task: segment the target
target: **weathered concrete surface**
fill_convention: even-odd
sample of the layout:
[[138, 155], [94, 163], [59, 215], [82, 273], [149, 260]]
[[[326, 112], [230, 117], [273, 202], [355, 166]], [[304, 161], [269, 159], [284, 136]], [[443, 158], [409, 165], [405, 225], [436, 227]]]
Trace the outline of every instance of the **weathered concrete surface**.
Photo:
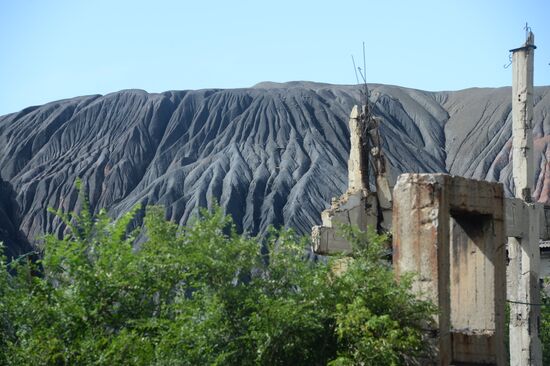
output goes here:
[[[534, 34], [528, 31], [526, 42], [522, 47], [512, 50], [512, 68], [513, 74], [512, 97], [512, 125], [513, 177], [515, 188], [515, 197], [522, 201], [515, 204], [520, 215], [515, 216], [516, 212], [511, 212], [507, 219], [520, 230], [509, 230], [511, 234], [508, 239], [509, 262], [508, 277], [508, 296], [510, 303], [510, 360], [513, 365], [525, 366], [529, 365], [542, 366], [542, 354], [539, 336], [540, 307], [529, 305], [540, 303], [539, 286], [540, 253], [539, 240], [541, 234], [541, 221], [546, 220], [542, 206], [532, 204], [534, 164], [533, 147], [533, 76], [534, 54]], [[542, 232], [547, 232], [545, 227]]]
[[362, 127], [358, 106], [354, 106], [350, 115], [349, 125], [350, 131], [350, 150], [348, 162], [348, 190], [337, 199], [333, 198], [329, 209], [324, 210], [321, 214], [322, 226], [313, 226], [312, 231], [312, 246], [314, 251], [319, 254], [350, 253], [352, 248], [349, 242], [340, 234], [340, 225], [352, 225], [364, 231], [369, 227], [376, 228], [377, 224], [378, 201], [375, 193], [369, 192], [368, 188], [368, 165], [367, 156], [364, 150]]
[[359, 109], [357, 105], [355, 105], [352, 110], [349, 120], [350, 140], [350, 150], [348, 162], [348, 191], [352, 192], [369, 189], [368, 184], [368, 162], [362, 147], [363, 147], [362, 126], [359, 113]]
[[393, 207], [392, 188], [390, 184], [389, 180], [386, 174], [376, 176], [376, 185], [377, 189], [376, 196], [378, 200], [379, 208], [383, 219], [379, 223], [382, 228], [388, 232], [391, 232], [392, 228], [392, 211]]
[[543, 213], [544, 213], [540, 218], [540, 239], [544, 241], [550, 240], [550, 206], [544, 205], [543, 208]]
[[420, 295], [434, 302], [440, 308], [435, 320], [436, 336], [433, 340], [438, 351], [437, 365], [466, 364], [480, 364], [507, 365], [507, 360], [504, 342], [504, 329], [506, 276], [503, 185], [440, 174], [405, 174], [400, 176], [394, 189], [393, 232], [393, 255], [394, 267], [397, 277], [406, 272], [414, 272], [417, 276], [413, 289]]
[[351, 225], [356, 227], [365, 232], [368, 227], [376, 228], [377, 222], [377, 204], [376, 195], [365, 190], [351, 192], [346, 192], [338, 199], [334, 199], [330, 208], [322, 212], [322, 225], [312, 227], [312, 242], [314, 252], [320, 254], [351, 253], [352, 249], [350, 244], [340, 233], [340, 225]]
[[538, 234], [534, 232], [534, 236], [538, 236], [539, 239], [545, 241], [550, 239], [550, 207], [539, 203], [530, 203], [528, 204], [520, 198], [505, 198], [505, 212], [506, 222], [505, 229], [507, 237], [516, 237], [520, 238], [528, 234], [529, 209], [530, 210], [536, 209], [538, 212], [536, 217], [539, 221], [538, 228]]
[[[539, 241], [537, 237], [524, 236], [520, 238], [508, 237], [509, 264], [508, 269], [508, 297], [510, 304], [510, 361], [512, 365], [542, 365], [542, 350], [539, 336], [540, 308], [529, 304], [540, 304], [539, 284], [540, 258]], [[535, 205], [529, 205], [530, 224], [533, 232], [537, 232], [538, 223], [540, 212]]]
[[530, 31], [528, 37], [524, 46], [518, 49], [512, 50], [512, 70], [513, 74], [512, 95], [512, 147], [513, 177], [515, 185], [515, 196], [528, 202], [532, 201], [533, 182], [534, 170], [533, 147], [533, 76], [534, 54], [534, 36]]
[[391, 232], [392, 228], [392, 185], [391, 185], [386, 157], [382, 150], [382, 146], [380, 132], [381, 119], [374, 117], [369, 121], [368, 133], [373, 144], [370, 150], [374, 171], [376, 194], [378, 202], [379, 216], [378, 226], [387, 232]]

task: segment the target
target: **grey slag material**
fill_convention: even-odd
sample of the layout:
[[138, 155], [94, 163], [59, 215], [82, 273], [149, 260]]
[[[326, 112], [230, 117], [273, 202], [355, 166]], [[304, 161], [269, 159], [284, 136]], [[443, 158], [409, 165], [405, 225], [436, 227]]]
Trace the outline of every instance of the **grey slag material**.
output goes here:
[[435, 365], [471, 364], [506, 365], [507, 361], [504, 339], [505, 324], [506, 276], [506, 259], [504, 221], [504, 194], [502, 184], [475, 180], [442, 174], [404, 174], [399, 177], [393, 192], [393, 258], [394, 268], [397, 276], [410, 272], [415, 273], [414, 290], [421, 296], [432, 301], [440, 309], [434, 320], [433, 344], [436, 354]]
[[[347, 163], [350, 146], [348, 120], [351, 109], [361, 98], [359, 86], [296, 82], [280, 84], [262, 84], [253, 88], [224, 90], [217, 89], [173, 91], [155, 94], [137, 90], [126, 90], [110, 94], [72, 98], [32, 107], [0, 117], [0, 177], [12, 187], [19, 214], [15, 229], [21, 231], [32, 243], [46, 232], [61, 232], [62, 222], [46, 211], [48, 207], [68, 211], [80, 209], [80, 200], [74, 184], [76, 178], [81, 177], [94, 211], [104, 208], [116, 217], [138, 203], [163, 205], [170, 220], [185, 224], [200, 206], [211, 206], [215, 200], [234, 218], [238, 229], [253, 234], [264, 233], [270, 225], [291, 227], [301, 234], [309, 233], [313, 225], [318, 224], [320, 213], [330, 206], [330, 197], [339, 197], [347, 188]], [[388, 176], [392, 185], [402, 172], [439, 172], [504, 183], [507, 196], [513, 196], [511, 156], [511, 88], [476, 88], [458, 91], [430, 92], [395, 86], [370, 84], [369, 89], [372, 112], [379, 120], [382, 149], [388, 162]], [[534, 200], [550, 203], [550, 89], [547, 85], [534, 88]]]

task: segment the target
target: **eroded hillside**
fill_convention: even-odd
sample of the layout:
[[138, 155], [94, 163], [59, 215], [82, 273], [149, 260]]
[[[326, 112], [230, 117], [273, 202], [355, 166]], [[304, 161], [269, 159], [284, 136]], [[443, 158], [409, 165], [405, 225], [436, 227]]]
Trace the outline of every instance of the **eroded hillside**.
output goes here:
[[[73, 210], [80, 205], [74, 181], [81, 177], [95, 210], [106, 206], [115, 216], [138, 203], [165, 205], [169, 218], [184, 224], [199, 207], [211, 205], [214, 198], [233, 216], [239, 228], [254, 233], [262, 232], [271, 224], [289, 226], [304, 234], [320, 220], [320, 212], [346, 188], [346, 165], [349, 146], [348, 114], [360, 98], [358, 87], [299, 82], [285, 84], [263, 83], [249, 89], [179, 91], [151, 94], [138, 90], [127, 90], [103, 96], [87, 96], [54, 102], [0, 117], [0, 176], [13, 188], [18, 214], [18, 227], [32, 242], [46, 231], [59, 231], [60, 222], [45, 210], [49, 207]], [[512, 187], [510, 158], [511, 138], [511, 88], [471, 89], [454, 92], [430, 92], [385, 85], [372, 85], [371, 94], [375, 114], [382, 118], [381, 135], [393, 178], [402, 172], [442, 172], [503, 182], [509, 195]], [[549, 141], [550, 137], [550, 87], [537, 87], [535, 94], [535, 120], [536, 200], [550, 203]]]

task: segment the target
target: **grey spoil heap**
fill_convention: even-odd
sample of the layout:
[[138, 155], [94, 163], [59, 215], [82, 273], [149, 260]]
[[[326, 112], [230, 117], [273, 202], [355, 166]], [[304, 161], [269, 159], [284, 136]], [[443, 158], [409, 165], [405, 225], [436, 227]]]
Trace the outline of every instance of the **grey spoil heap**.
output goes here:
[[[262, 234], [270, 224], [285, 225], [304, 235], [319, 221], [320, 212], [330, 204], [330, 198], [340, 196], [347, 188], [347, 163], [350, 145], [348, 123], [350, 111], [360, 98], [360, 87], [297, 82], [245, 89], [227, 90], [172, 91], [154, 95], [133, 89], [102, 96], [87, 96], [50, 103], [0, 117], [0, 175], [11, 187], [19, 210], [16, 228], [33, 242], [46, 231], [60, 231], [60, 222], [44, 211], [49, 207], [73, 210], [80, 205], [73, 181], [82, 176], [94, 209], [107, 208], [115, 217], [140, 202], [166, 205], [169, 219], [185, 224], [198, 206], [211, 204], [213, 196], [233, 216], [239, 229]], [[385, 85], [370, 85], [373, 115], [380, 119], [381, 144], [388, 164], [388, 175], [392, 184], [402, 172], [440, 172], [504, 183], [506, 197], [514, 196], [511, 159], [511, 88], [474, 89], [452, 92], [430, 92]], [[548, 202], [550, 193], [550, 172], [547, 168], [550, 107], [550, 87], [536, 87], [534, 91], [534, 201]]]

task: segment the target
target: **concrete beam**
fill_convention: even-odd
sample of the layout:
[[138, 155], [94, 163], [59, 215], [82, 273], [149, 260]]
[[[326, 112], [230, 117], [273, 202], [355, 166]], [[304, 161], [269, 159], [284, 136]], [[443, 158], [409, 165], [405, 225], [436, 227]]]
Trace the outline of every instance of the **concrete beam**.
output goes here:
[[[519, 198], [505, 198], [505, 211], [506, 223], [505, 228], [507, 237], [521, 238], [528, 235], [529, 225], [528, 220], [530, 216], [539, 221], [537, 232], [535, 235], [538, 239], [545, 240], [550, 240], [550, 207], [544, 205], [539, 203], [527, 203]], [[536, 210], [536, 214], [534, 216], [529, 214], [529, 210]]]

